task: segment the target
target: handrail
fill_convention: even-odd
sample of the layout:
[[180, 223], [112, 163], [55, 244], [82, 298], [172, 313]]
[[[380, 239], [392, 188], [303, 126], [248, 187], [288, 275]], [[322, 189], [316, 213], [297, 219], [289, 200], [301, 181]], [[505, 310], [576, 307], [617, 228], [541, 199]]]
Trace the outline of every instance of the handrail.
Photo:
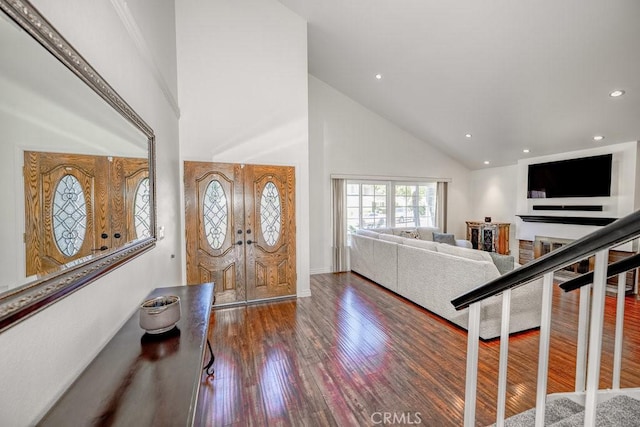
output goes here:
[[[634, 256], [628, 257], [616, 262], [609, 264], [607, 270], [607, 277], [611, 277], [616, 275], [638, 267], [640, 266], [640, 254], [635, 254]], [[588, 284], [592, 283], [594, 274], [593, 272], [588, 272], [565, 282], [559, 285], [565, 292], [569, 292]]]
[[519, 268], [507, 273], [472, 290], [455, 298], [451, 302], [456, 310], [461, 310], [472, 304], [501, 293], [505, 290], [522, 285], [548, 272], [553, 271], [603, 249], [628, 241], [640, 234], [640, 209], [618, 220], [537, 259]]

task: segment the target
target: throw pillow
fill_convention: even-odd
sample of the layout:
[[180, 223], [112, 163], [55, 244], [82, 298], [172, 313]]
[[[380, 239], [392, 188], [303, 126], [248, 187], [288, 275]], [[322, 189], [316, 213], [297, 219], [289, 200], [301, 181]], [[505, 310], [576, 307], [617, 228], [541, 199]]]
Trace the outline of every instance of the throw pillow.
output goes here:
[[508, 272], [513, 270], [515, 265], [514, 262], [514, 257], [510, 255], [504, 255], [493, 252], [489, 252], [492, 259], [500, 274], [504, 274]]
[[456, 244], [455, 240], [455, 236], [453, 235], [454, 234], [433, 232], [433, 241], [439, 243], [443, 243], [455, 246]]
[[401, 230], [399, 233], [400, 236], [406, 238], [410, 238], [417, 239], [419, 238], [419, 234], [417, 230], [415, 229], [411, 230]]

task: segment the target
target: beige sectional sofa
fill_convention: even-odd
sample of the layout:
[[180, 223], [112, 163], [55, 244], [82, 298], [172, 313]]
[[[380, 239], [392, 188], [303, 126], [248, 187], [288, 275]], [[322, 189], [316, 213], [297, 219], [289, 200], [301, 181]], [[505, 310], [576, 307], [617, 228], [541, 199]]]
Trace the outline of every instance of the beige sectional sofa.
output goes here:
[[[418, 228], [418, 238], [400, 237], [406, 232], [395, 229], [384, 229], [382, 234], [369, 230], [359, 230], [351, 236], [350, 255], [351, 270], [362, 275], [417, 304], [463, 328], [468, 329], [468, 309], [456, 311], [451, 303], [452, 299], [501, 275], [489, 253], [454, 245], [433, 242], [428, 228], [421, 232]], [[540, 323], [542, 288], [541, 279], [512, 290], [510, 332], [517, 332], [539, 327]], [[491, 339], [500, 336], [502, 296], [495, 296], [482, 303], [480, 333], [481, 339]], [[464, 242], [455, 242], [462, 246]]]

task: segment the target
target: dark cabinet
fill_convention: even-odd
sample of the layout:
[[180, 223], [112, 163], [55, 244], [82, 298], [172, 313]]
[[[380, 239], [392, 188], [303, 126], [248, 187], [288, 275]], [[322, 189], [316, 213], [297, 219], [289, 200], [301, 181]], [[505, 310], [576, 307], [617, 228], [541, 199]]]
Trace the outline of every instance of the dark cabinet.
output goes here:
[[507, 255], [510, 253], [509, 243], [510, 223], [471, 221], [466, 221], [467, 227], [467, 240], [471, 241], [473, 248], [490, 252], [495, 252]]

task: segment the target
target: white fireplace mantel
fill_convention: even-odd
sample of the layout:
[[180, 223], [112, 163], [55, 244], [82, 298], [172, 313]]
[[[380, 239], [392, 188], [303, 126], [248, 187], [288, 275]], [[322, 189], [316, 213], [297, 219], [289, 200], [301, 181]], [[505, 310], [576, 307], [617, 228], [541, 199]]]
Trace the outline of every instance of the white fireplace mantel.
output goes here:
[[[603, 227], [597, 226], [569, 224], [544, 223], [536, 222], [526, 222], [519, 218], [516, 218], [516, 239], [523, 240], [534, 241], [537, 236], [551, 237], [560, 239], [575, 240], [583, 237]], [[615, 249], [623, 251], [634, 251], [631, 242], [622, 245]]]

